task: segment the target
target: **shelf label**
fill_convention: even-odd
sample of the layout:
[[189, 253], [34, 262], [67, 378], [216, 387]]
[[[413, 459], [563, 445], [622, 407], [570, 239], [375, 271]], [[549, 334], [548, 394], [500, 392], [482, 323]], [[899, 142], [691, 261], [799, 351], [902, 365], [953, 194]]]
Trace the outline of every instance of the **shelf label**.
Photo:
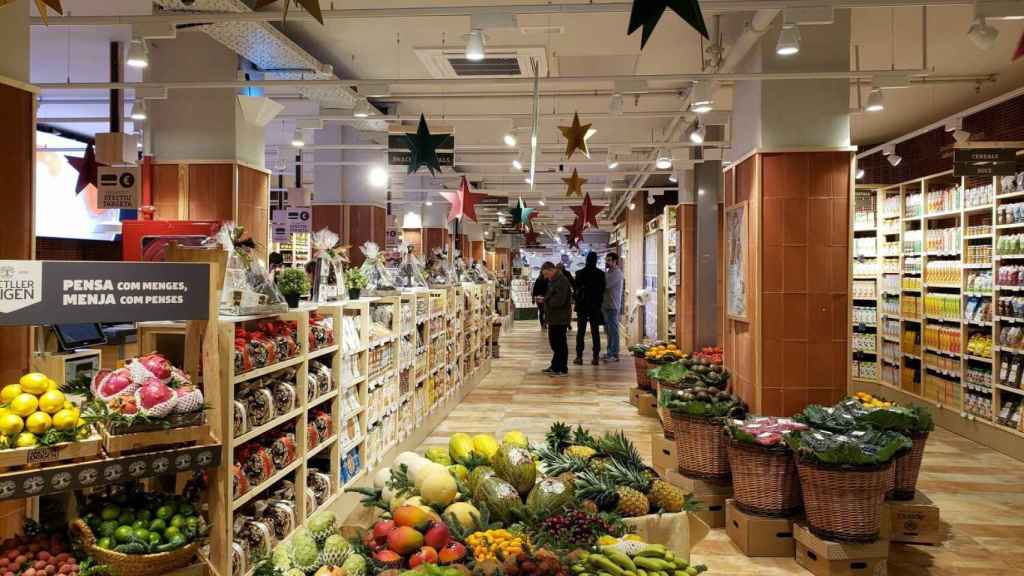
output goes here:
[[1017, 165], [1017, 161], [999, 161], [995, 162], [978, 163], [960, 162], [954, 163], [954, 177], [983, 176], [1008, 176], [1016, 174]]
[[954, 163], [997, 162], [1016, 162], [1016, 149], [1010, 148], [958, 148], [954, 150]]
[[14, 260], [0, 260], [0, 325], [39, 325], [104, 322], [131, 322], [157, 320], [198, 320], [207, 318], [209, 309], [209, 265], [200, 263], [83, 262]]

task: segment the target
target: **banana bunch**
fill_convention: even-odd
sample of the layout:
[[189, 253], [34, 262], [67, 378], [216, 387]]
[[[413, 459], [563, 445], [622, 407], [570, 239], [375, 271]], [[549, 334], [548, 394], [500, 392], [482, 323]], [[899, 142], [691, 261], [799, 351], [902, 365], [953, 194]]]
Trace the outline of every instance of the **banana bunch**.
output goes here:
[[707, 570], [705, 566], [691, 566], [685, 561], [675, 557], [674, 553], [659, 544], [648, 544], [631, 557], [631, 556], [611, 545], [601, 546], [599, 553], [585, 553], [570, 567], [575, 576], [694, 576]]

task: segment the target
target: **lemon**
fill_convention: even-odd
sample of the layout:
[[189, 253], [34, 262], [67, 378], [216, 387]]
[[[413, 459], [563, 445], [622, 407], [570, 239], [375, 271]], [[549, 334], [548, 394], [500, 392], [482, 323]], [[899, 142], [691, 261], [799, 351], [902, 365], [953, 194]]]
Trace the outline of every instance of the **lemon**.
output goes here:
[[29, 393], [21, 393], [11, 401], [10, 406], [11, 411], [16, 414], [23, 417], [27, 417], [36, 411], [38, 407], [38, 399], [33, 395]]
[[15, 435], [20, 433], [24, 427], [24, 422], [20, 416], [10, 413], [0, 419], [0, 432], [7, 435]]
[[59, 390], [60, 388], [59, 384], [55, 381], [52, 379], [48, 378], [47, 381], [47, 390]]
[[1, 419], [5, 416], [12, 413], [10, 409], [6, 407], [0, 407], [0, 419]]
[[36, 446], [38, 442], [36, 437], [34, 433], [28, 432], [22, 432], [17, 436], [16, 445], [18, 447], [31, 447]]
[[57, 390], [47, 390], [39, 399], [39, 409], [51, 415], [56, 413], [64, 407], [65, 401], [65, 397], [63, 393]]
[[[76, 410], [62, 409], [53, 416], [52, 423], [54, 428], [60, 431], [71, 429], [75, 427], [78, 420], [78, 414]], [[3, 421], [0, 419], [0, 431], [3, 431]]]
[[22, 376], [19, 382], [24, 392], [26, 392], [37, 395], [40, 395], [46, 392], [49, 378], [44, 374], [36, 372], [37, 373], [30, 373]]
[[37, 411], [28, 417], [25, 422], [26, 428], [31, 432], [38, 435], [45, 434], [52, 426], [52, 420], [49, 414], [39, 411]]
[[5, 403], [10, 403], [15, 398], [23, 392], [22, 387], [18, 384], [9, 384], [0, 389], [0, 398]]

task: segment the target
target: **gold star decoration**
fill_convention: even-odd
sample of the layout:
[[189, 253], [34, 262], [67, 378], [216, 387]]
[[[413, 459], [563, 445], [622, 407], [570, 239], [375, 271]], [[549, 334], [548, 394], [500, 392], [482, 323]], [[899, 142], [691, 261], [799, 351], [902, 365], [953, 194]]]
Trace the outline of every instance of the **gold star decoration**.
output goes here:
[[[302, 7], [322, 25], [324, 25], [321, 9], [319, 4], [319, 0], [284, 0], [283, 5], [283, 20], [287, 20], [288, 11], [292, 2]], [[254, 5], [254, 9], [258, 9], [273, 3], [278, 0], [257, 0]]]
[[563, 182], [567, 185], [566, 197], [578, 196], [582, 197], [582, 185], [586, 183], [587, 179], [579, 176], [577, 169], [574, 168], [571, 178], [562, 178]]
[[578, 113], [574, 113], [573, 121], [571, 126], [559, 126], [559, 129], [567, 140], [566, 149], [566, 158], [569, 159], [576, 150], [580, 150], [586, 158], [590, 158], [587, 140], [594, 134], [591, 130], [592, 124], [581, 125], [578, 115]]
[[[48, 12], [47, 7], [53, 10], [59, 15], [63, 15], [63, 9], [61, 4], [61, 0], [34, 0], [41, 18], [45, 24], [48, 24]], [[16, 1], [17, 0], [0, 0], [0, 7], [3, 7]]]

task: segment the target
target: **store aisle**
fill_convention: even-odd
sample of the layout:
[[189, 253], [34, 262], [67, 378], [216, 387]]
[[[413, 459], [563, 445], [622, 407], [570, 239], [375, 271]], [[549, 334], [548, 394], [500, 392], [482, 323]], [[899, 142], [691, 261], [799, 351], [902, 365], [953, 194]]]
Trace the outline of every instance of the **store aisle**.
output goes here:
[[[656, 420], [638, 416], [636, 409], [627, 402], [627, 391], [635, 382], [630, 356], [615, 364], [571, 366], [569, 378], [554, 379], [540, 373], [550, 358], [546, 336], [534, 322], [517, 322], [512, 332], [501, 337], [501, 358], [492, 361], [492, 371], [420, 448], [446, 444], [448, 435], [456, 432], [501, 434], [516, 428], [534, 439], [542, 438], [552, 420], [561, 420], [570, 424], [582, 423], [596, 431], [624, 429], [644, 455], [651, 456], [651, 433], [661, 430]], [[1024, 544], [1024, 464], [940, 429], [930, 439], [919, 486], [941, 507], [943, 522], [951, 532], [942, 547], [894, 545], [888, 566], [890, 576], [987, 576], [1024, 575], [1020, 554]], [[732, 544], [723, 530], [715, 530], [694, 550], [694, 560], [709, 565], [712, 574], [730, 576], [808, 574], [789, 559], [747, 559]]]

